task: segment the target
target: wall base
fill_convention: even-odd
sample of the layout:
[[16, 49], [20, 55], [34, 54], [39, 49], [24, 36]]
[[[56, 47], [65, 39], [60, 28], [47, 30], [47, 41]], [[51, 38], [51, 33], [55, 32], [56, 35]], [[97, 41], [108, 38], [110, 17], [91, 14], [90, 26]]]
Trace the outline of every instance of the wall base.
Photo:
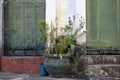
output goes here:
[[[89, 55], [81, 56], [77, 55], [76, 57], [76, 61], [75, 68], [76, 66], [76, 71], [79, 75], [83, 75], [83, 73], [87, 76], [92, 76], [107, 77], [120, 77], [120, 55]], [[23, 72], [28, 73], [40, 73], [39, 67], [42, 62], [43, 64], [44, 58], [43, 56], [31, 57], [8, 57], [2, 56], [0, 57], [1, 59], [1, 63], [0, 61], [1, 66], [1, 70], [3, 71], [12, 72], [25, 73]]]
[[31, 57], [9, 57], [1, 56], [1, 71], [13, 72], [24, 73], [22, 72], [29, 73], [40, 73], [39, 67], [42, 62], [43, 64], [44, 59], [43, 56]]
[[85, 58], [85, 62], [87, 65], [85, 70], [86, 74], [86, 75], [93, 76], [108, 77], [120, 77], [120, 55], [86, 55]]

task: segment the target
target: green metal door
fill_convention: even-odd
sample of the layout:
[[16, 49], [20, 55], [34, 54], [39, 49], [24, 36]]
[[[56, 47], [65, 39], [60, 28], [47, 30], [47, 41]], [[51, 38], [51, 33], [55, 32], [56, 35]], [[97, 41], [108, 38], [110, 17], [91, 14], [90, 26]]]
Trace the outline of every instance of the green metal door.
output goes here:
[[45, 19], [45, 0], [5, 0], [4, 7], [4, 47], [5, 55], [38, 55], [38, 53], [42, 53], [43, 49], [43, 43], [40, 43], [37, 38], [38, 34], [37, 29], [38, 24], [40, 20]]
[[120, 50], [120, 0], [87, 0], [87, 48], [90, 49], [99, 49], [97, 50], [103, 49]]

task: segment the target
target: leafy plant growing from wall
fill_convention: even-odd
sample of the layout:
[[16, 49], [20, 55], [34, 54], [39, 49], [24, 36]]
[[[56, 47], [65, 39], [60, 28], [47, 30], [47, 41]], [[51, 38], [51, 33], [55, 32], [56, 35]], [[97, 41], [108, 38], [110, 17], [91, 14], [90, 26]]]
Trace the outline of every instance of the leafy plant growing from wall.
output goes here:
[[[58, 29], [56, 25], [55, 27], [51, 21], [51, 25], [48, 25], [45, 21], [45, 20], [40, 21], [40, 23], [38, 29], [40, 34], [39, 36], [39, 40], [42, 41], [46, 41], [45, 53], [50, 54], [59, 54], [60, 59], [62, 59], [63, 54], [68, 54], [68, 56], [70, 51], [72, 52], [72, 46], [75, 45], [76, 45], [76, 39], [83, 35], [85, 32], [86, 34], [86, 31], [82, 31], [81, 33], [81, 31], [84, 27], [85, 26], [85, 22], [82, 18], [82, 17], [80, 18], [78, 22], [76, 22], [76, 16], [73, 16], [72, 21], [71, 18], [69, 18], [68, 25], [67, 25], [64, 27], [60, 29], [61, 33], [61, 34], [56, 33], [58, 32]], [[73, 55], [74, 53], [74, 52], [72, 53]]]

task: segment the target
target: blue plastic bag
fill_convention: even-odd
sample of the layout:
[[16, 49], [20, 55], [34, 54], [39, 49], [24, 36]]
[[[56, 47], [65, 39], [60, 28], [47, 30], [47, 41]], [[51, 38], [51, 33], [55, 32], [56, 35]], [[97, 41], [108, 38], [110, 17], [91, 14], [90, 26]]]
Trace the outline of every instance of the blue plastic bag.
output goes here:
[[48, 76], [48, 72], [46, 70], [44, 65], [42, 64], [44, 63], [40, 64], [40, 76]]

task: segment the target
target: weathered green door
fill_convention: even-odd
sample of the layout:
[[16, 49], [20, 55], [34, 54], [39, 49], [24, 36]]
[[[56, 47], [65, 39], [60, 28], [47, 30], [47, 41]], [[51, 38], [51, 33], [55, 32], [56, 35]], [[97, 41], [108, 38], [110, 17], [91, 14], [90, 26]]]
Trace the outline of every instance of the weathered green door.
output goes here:
[[97, 50], [103, 49], [120, 50], [120, 0], [87, 0], [87, 48], [90, 49], [99, 49]]
[[37, 27], [40, 20], [45, 19], [45, 0], [5, 0], [4, 7], [4, 47], [5, 55], [36, 55], [38, 53], [42, 53], [43, 49], [43, 44], [38, 41], [37, 36], [38, 36]]

